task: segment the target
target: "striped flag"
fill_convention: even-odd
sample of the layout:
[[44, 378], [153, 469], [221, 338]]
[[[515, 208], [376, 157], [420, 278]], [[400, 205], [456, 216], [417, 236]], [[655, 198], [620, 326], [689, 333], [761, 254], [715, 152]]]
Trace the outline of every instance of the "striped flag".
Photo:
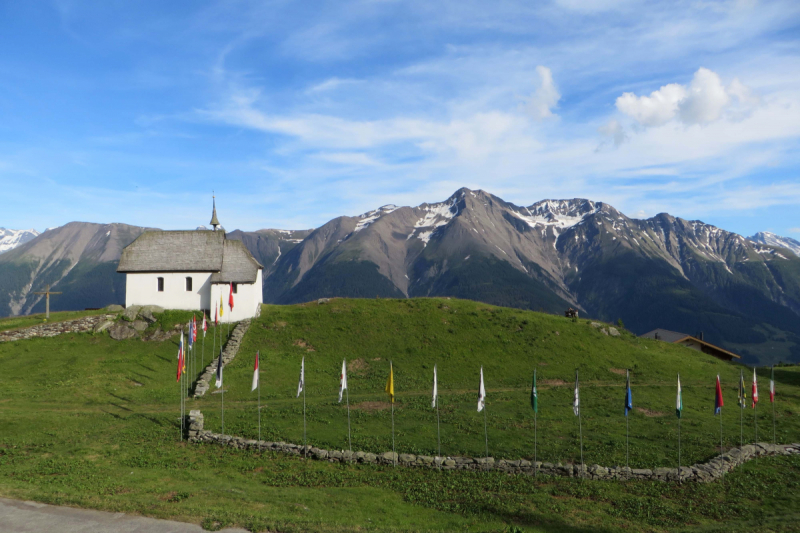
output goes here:
[[576, 376], [574, 392], [573, 411], [575, 416], [579, 416], [580, 412], [579, 386], [578, 372], [576, 369]]
[[436, 408], [438, 399], [438, 394], [437, 371], [437, 367], [435, 364], [433, 375], [433, 383], [432, 404], [432, 408]]
[[537, 376], [536, 373], [536, 369], [534, 369], [534, 373], [533, 378], [531, 394], [531, 406], [534, 412], [538, 414], [538, 396], [536, 380]]
[[717, 375], [716, 380], [715, 408], [714, 415], [722, 413], [720, 408], [724, 406], [724, 402], [721, 387], [719, 375]]
[[234, 292], [234, 288], [233, 283], [230, 283], [229, 300], [228, 304], [231, 311], [233, 310], [234, 306], [234, 298], [233, 296]]
[[346, 359], [343, 360], [341, 375], [340, 373], [340, 383], [339, 398], [338, 402], [341, 403], [343, 396], [344, 391], [347, 389], [347, 384], [346, 363]]
[[252, 383], [251, 392], [257, 389], [259, 382], [259, 373], [260, 375], [259, 366], [259, 353], [257, 350], [255, 361], [254, 371]]
[[682, 416], [683, 405], [682, 398], [682, 391], [679, 374], [678, 373], [677, 383], [677, 387], [676, 410], [676, 414], [677, 418], [681, 418]]
[[179, 381], [181, 376], [184, 365], [184, 347], [183, 332], [181, 332], [181, 336], [179, 344], [178, 359], [177, 376], [176, 381]]
[[203, 316], [202, 323], [201, 327], [203, 332], [203, 338], [205, 338], [207, 329], [208, 329], [205, 312], [203, 310]]
[[188, 323], [189, 329], [187, 336], [188, 346], [188, 350], [192, 350], [193, 346], [193, 345], [192, 323], [191, 321]]
[[752, 406], [754, 409], [758, 401], [758, 392], [757, 379], [756, 370], [754, 366], [753, 372], [752, 393]]
[[772, 367], [771, 372], [770, 382], [769, 386], [770, 400], [771, 403], [774, 403], [775, 394], [774, 377], [774, 367]]
[[625, 398], [624, 413], [627, 418], [629, 411], [633, 409], [632, 400], [632, 394], [630, 386], [629, 370], [626, 370], [626, 389]]
[[299, 380], [297, 393], [296, 397], [299, 397], [301, 392], [303, 392], [304, 388], [304, 356], [301, 361], [301, 367], [300, 376]]
[[196, 343], [197, 337], [197, 328], [196, 317], [197, 316], [193, 315], [192, 324], [192, 328], [191, 332], [192, 336], [192, 344]]
[[221, 347], [220, 351], [216, 373], [216, 387], [220, 389], [223, 385], [223, 352]]
[[738, 391], [738, 398], [737, 402], [740, 408], [745, 408], [746, 404], [746, 397], [745, 386], [743, 378], [743, 374], [740, 369], [740, 381]]

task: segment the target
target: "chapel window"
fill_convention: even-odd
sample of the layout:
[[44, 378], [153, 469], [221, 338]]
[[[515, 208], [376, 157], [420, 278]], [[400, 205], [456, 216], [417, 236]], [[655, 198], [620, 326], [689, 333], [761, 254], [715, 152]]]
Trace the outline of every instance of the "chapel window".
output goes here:
[[192, 277], [186, 277], [186, 290], [187, 292], [191, 292], [192, 290]]
[[237, 283], [233, 283], [233, 292], [234, 294], [238, 294], [238, 285]]
[[157, 288], [158, 292], [164, 292], [164, 278], [162, 277], [158, 277], [157, 280]]

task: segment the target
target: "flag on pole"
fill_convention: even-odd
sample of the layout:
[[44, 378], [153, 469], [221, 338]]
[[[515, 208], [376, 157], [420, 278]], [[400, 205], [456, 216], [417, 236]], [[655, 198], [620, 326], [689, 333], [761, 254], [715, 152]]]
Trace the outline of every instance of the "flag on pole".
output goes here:
[[216, 388], [221, 388], [223, 385], [223, 352], [221, 347], [220, 351], [216, 373]]
[[218, 326], [219, 324], [219, 308], [218, 304], [215, 303], [215, 309], [214, 322], [215, 326]]
[[752, 393], [752, 406], [754, 409], [758, 401], [758, 396], [757, 379], [756, 370], [754, 366], [753, 372]]
[[536, 380], [536, 368], [534, 372], [531, 393], [531, 406], [534, 412], [538, 414], [538, 396]]
[[192, 350], [193, 346], [193, 342], [192, 325], [191, 320], [189, 323], [189, 330], [187, 336], [188, 346], [188, 350]]
[[254, 371], [252, 383], [251, 392], [256, 390], [258, 386], [259, 380], [259, 353], [257, 350], [255, 361]]
[[301, 393], [304, 389], [304, 356], [301, 361], [301, 367], [300, 376], [299, 380], [297, 393], [296, 397], [299, 397]]
[[181, 336], [179, 344], [178, 358], [177, 376], [176, 381], [180, 381], [182, 371], [184, 364], [184, 349], [183, 332], [181, 332]]
[[343, 360], [341, 375], [340, 377], [339, 403], [341, 403], [343, 396], [344, 391], [347, 389], [347, 384], [346, 363], [346, 359]]
[[224, 302], [223, 297], [224, 296], [220, 295], [219, 312], [219, 316], [221, 319], [224, 314]]
[[774, 403], [775, 392], [774, 379], [774, 366], [771, 370], [771, 374], [769, 387], [770, 401], [772, 403]]
[[719, 375], [717, 375], [716, 382], [715, 406], [715, 412], [714, 410], [715, 415], [721, 413], [721, 409], [724, 405]]
[[203, 332], [203, 338], [205, 338], [207, 329], [208, 328], [206, 318], [205, 312], [203, 310], [203, 316], [202, 323], [201, 327]]
[[573, 411], [575, 416], [579, 416], [580, 412], [579, 386], [578, 373], [576, 369], [576, 377], [574, 393], [573, 407]]
[[196, 317], [197, 316], [193, 315], [192, 324], [192, 344], [196, 343], [197, 339], [197, 328]]
[[393, 377], [393, 366], [390, 361], [390, 372], [385, 389], [385, 392], [389, 395], [391, 404], [395, 402], [395, 395]]
[[480, 373], [480, 377], [479, 394], [477, 411], [482, 412], [485, 406], [486, 393], [485, 389], [483, 371], [481, 365]]
[[433, 377], [433, 381], [432, 404], [432, 408], [436, 408], [438, 399], [438, 394], [437, 371], [437, 367], [438, 366], [434, 365]]
[[677, 382], [677, 387], [676, 410], [676, 414], [677, 418], [681, 418], [682, 414], [683, 407], [682, 398], [682, 392], [679, 373], [678, 375]]
[[229, 296], [229, 300], [228, 305], [229, 303], [229, 309], [232, 311], [234, 307], [233, 287], [233, 283], [230, 283]]
[[743, 378], [743, 374], [740, 370], [740, 381], [738, 389], [738, 394], [737, 403], [742, 410], [746, 405], [746, 397], [745, 386]]
[[629, 411], [633, 409], [632, 400], [632, 394], [630, 386], [629, 370], [626, 370], [626, 389], [625, 398], [624, 413], [627, 418]]

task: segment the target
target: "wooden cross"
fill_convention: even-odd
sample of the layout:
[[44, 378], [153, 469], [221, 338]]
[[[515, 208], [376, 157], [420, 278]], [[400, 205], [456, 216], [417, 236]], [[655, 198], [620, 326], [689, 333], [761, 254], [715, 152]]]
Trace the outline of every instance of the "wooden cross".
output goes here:
[[42, 294], [46, 295], [46, 319], [49, 319], [50, 297], [51, 294], [63, 294], [60, 292], [54, 292], [50, 291], [50, 286], [48, 283], [46, 291], [38, 292], [34, 292], [34, 294]]

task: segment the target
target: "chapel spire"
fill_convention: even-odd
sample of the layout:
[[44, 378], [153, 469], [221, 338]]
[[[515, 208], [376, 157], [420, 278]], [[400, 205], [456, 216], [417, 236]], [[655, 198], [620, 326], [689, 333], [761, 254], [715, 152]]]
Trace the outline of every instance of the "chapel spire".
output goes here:
[[212, 218], [210, 222], [213, 228], [213, 232], [217, 230], [217, 226], [220, 226], [220, 224], [217, 217], [215, 203], [215, 194], [214, 196], [212, 192], [212, 203], [213, 207]]

